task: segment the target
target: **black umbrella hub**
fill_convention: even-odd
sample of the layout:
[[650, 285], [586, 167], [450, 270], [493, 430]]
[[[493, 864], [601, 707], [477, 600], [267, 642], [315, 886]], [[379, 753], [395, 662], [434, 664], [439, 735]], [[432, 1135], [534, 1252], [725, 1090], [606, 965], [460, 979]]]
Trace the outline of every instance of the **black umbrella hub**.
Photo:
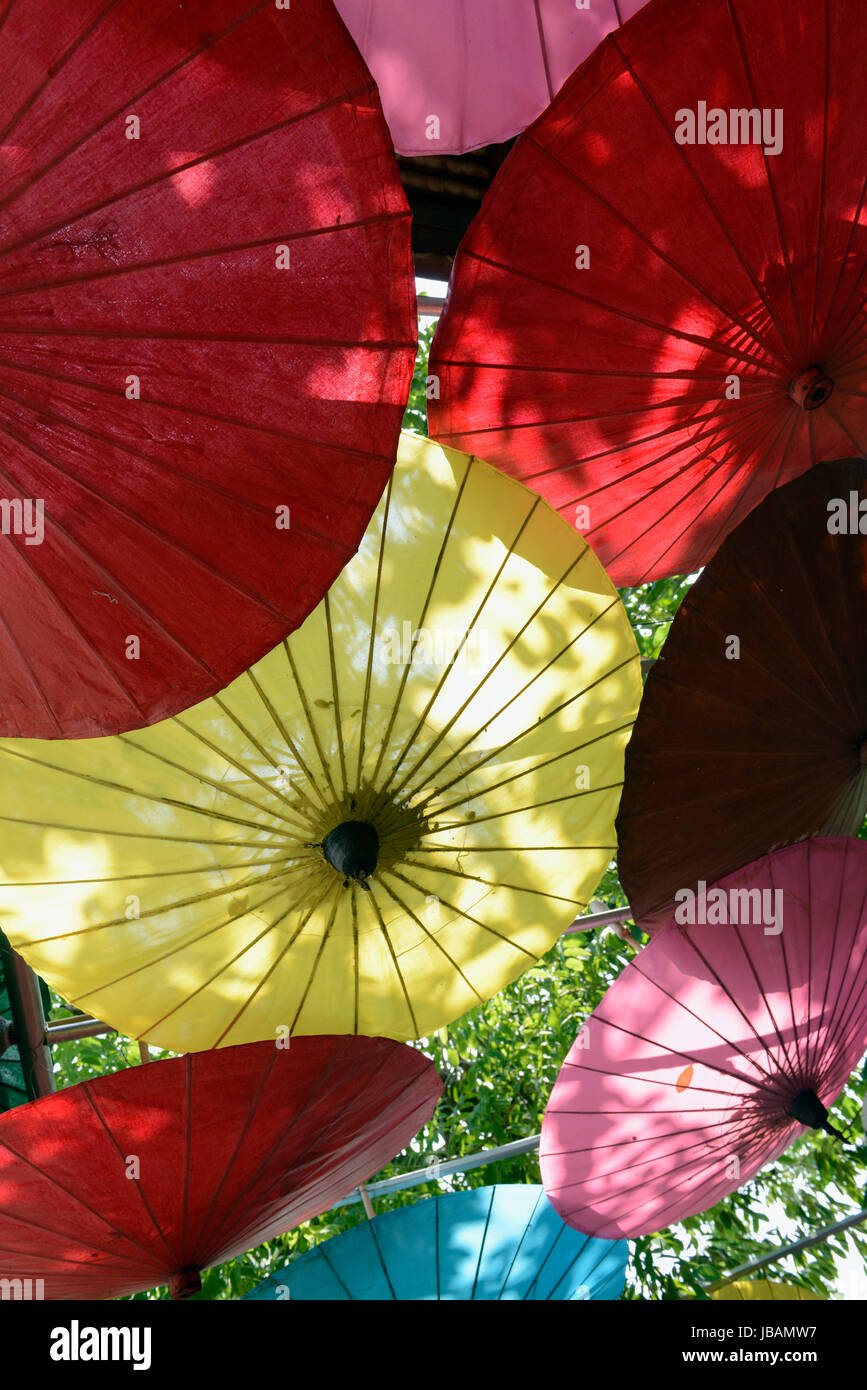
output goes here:
[[361, 820], [345, 820], [333, 829], [322, 842], [322, 849], [326, 859], [338, 873], [348, 880], [356, 882], [364, 886], [377, 867], [380, 844], [378, 832], [372, 822]]
[[827, 375], [823, 368], [813, 365], [804, 370], [793, 383], [791, 389], [792, 398], [805, 410], [811, 411], [820, 407], [828, 400], [834, 389], [833, 379]]
[[814, 1090], [808, 1088], [801, 1091], [794, 1097], [788, 1112], [789, 1116], [809, 1128], [824, 1131], [839, 1139], [843, 1138], [842, 1133], [831, 1126], [828, 1120], [828, 1111], [816, 1094]]

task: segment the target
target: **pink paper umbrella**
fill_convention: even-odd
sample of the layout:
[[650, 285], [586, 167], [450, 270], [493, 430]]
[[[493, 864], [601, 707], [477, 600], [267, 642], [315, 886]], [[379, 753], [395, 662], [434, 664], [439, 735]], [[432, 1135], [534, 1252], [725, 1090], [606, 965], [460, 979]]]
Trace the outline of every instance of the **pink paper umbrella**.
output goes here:
[[337, 6], [376, 80], [396, 150], [403, 155], [459, 154], [493, 142], [502, 142], [526, 128], [543, 111], [571, 73], [594, 50], [604, 36], [640, 9], [646, 0], [516, 0], [442, 0], [433, 8], [409, 0], [337, 0]]
[[609, 989], [572, 1046], [548, 1103], [540, 1143], [541, 1172], [548, 1196], [563, 1220], [584, 1233], [612, 1239], [651, 1233], [708, 1208], [743, 1184], [810, 1127], [835, 1133], [826, 1112], [867, 1047], [867, 842], [821, 837], [775, 852], [691, 896], [683, 892], [674, 916]]

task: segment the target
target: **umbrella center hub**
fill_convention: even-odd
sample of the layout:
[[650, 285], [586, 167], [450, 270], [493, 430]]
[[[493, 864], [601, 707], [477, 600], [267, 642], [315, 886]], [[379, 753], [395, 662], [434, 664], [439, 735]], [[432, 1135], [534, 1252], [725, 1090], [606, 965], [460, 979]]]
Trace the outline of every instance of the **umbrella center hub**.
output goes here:
[[372, 823], [361, 820], [345, 820], [333, 829], [322, 842], [322, 849], [327, 862], [346, 879], [364, 885], [377, 867], [380, 844], [378, 832]]
[[789, 1116], [805, 1126], [817, 1130], [822, 1130], [839, 1138], [844, 1137], [829, 1124], [827, 1110], [813, 1089], [804, 1089], [795, 1096], [788, 1111]]
[[820, 407], [828, 400], [834, 389], [833, 379], [825, 373], [821, 367], [811, 366], [801, 373], [799, 377], [793, 382], [790, 393], [795, 402], [808, 412]]

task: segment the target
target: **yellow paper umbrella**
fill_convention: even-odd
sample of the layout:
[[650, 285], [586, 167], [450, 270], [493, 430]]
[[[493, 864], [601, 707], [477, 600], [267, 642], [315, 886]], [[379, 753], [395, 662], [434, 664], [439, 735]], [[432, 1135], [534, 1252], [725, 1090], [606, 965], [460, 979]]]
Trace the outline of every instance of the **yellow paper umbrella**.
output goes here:
[[723, 1301], [826, 1301], [819, 1295], [801, 1286], [769, 1281], [761, 1280], [741, 1280], [725, 1285], [711, 1294], [712, 1299]]
[[64, 997], [131, 1035], [183, 1052], [295, 1033], [362, 1033], [406, 1039], [430, 1033], [490, 996], [533, 964], [587, 902], [612, 856], [625, 750], [641, 691], [639, 655], [618, 594], [582, 537], [538, 497], [482, 462], [405, 434], [395, 472], [356, 556], [301, 628], [222, 692], [174, 718], [134, 733], [66, 742], [0, 741], [0, 921], [15, 947]]

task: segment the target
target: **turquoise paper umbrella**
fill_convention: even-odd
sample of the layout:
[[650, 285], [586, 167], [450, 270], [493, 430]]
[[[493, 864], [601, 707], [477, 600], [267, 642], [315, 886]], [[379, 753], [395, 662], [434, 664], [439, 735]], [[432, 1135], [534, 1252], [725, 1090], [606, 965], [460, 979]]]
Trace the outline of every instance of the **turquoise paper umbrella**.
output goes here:
[[263, 1282], [245, 1297], [260, 1300], [534, 1300], [617, 1299], [624, 1286], [628, 1244], [586, 1237], [564, 1225], [538, 1185], [500, 1185], [441, 1195], [386, 1213], [318, 1246]]

